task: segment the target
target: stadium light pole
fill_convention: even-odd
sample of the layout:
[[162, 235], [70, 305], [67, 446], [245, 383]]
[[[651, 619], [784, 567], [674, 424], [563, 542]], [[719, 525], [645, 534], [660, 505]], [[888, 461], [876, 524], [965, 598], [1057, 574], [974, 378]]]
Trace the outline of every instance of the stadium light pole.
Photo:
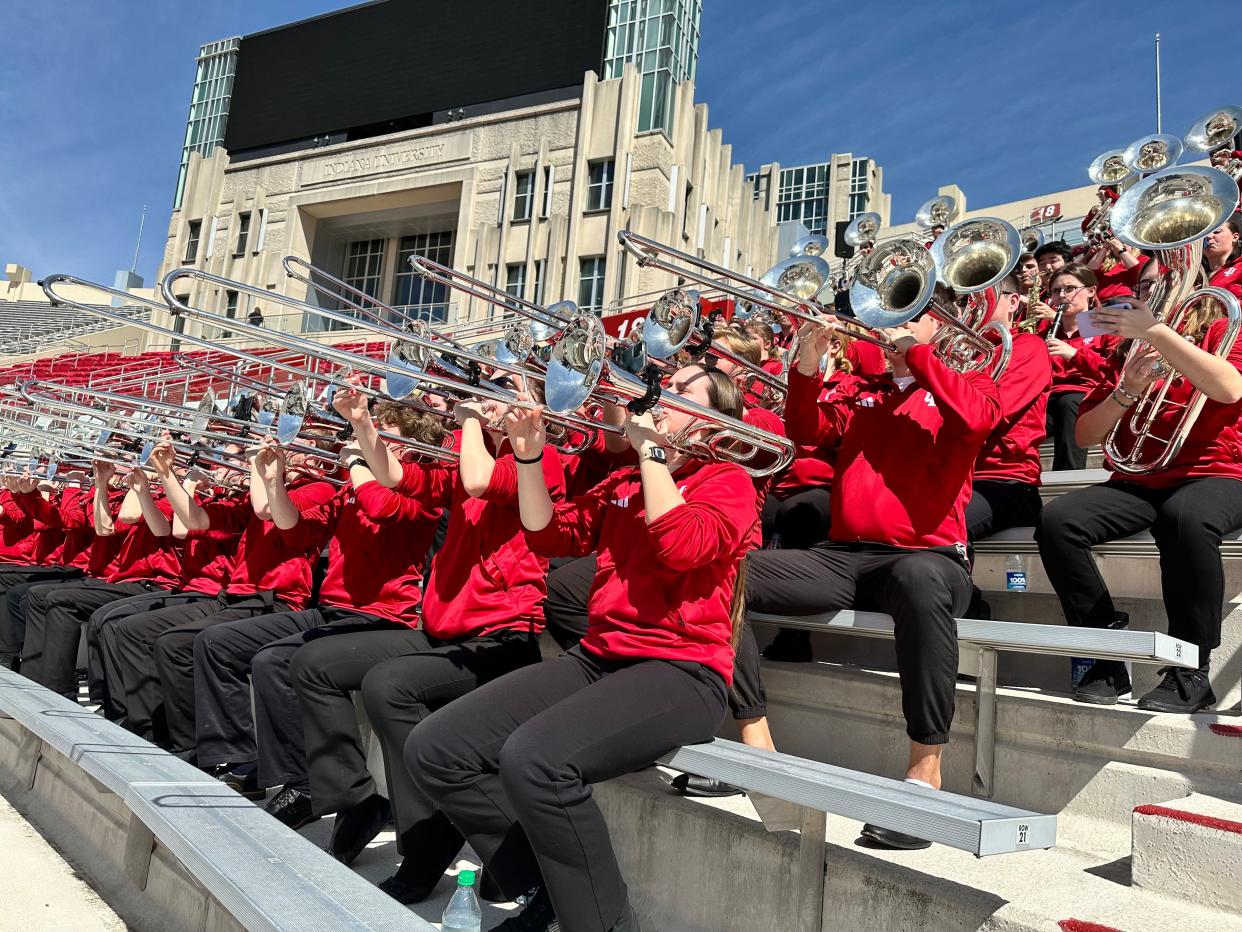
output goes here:
[[1155, 92], [1156, 114], [1156, 133], [1162, 133], [1161, 87], [1160, 48], [1160, 33], [1155, 33]]

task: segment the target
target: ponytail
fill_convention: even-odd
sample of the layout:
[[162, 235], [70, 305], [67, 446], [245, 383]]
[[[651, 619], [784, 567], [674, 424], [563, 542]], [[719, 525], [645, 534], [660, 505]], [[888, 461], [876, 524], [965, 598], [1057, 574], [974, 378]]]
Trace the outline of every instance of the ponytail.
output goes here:
[[740, 639], [742, 628], [746, 621], [746, 585], [748, 561], [745, 554], [739, 563], [730, 604], [731, 640], [732, 649], [736, 652]]

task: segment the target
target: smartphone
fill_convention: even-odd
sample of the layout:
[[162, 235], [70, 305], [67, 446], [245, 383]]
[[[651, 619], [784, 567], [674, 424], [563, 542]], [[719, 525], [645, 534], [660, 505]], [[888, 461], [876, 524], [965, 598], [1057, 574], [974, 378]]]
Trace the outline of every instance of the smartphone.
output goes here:
[[[1079, 315], [1078, 324], [1079, 335], [1085, 338], [1106, 335], [1106, 333], [1095, 324], [1094, 311]], [[1131, 310], [1133, 306], [1127, 302], [1110, 303], [1104, 306], [1114, 310]]]

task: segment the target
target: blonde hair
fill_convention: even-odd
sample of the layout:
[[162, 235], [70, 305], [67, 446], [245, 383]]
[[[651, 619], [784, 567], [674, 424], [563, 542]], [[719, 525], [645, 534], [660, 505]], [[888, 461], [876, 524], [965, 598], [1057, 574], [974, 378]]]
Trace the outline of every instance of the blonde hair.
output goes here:
[[729, 351], [757, 367], [761, 365], [764, 360], [764, 349], [761, 340], [755, 335], [745, 333], [729, 326], [713, 333], [713, 340], [724, 344]]

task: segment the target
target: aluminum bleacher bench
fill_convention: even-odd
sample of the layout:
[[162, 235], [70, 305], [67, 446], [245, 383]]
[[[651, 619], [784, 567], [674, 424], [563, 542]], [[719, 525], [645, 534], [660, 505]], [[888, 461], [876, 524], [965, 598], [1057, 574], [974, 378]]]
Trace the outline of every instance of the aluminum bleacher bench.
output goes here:
[[[997, 652], [1004, 651], [1117, 660], [1194, 668], [1198, 665], [1198, 647], [1160, 632], [1084, 628], [974, 619], [957, 619], [959, 643], [979, 656], [974, 717], [974, 768], [972, 794], [990, 799], [994, 791], [996, 723]], [[749, 621], [815, 631], [833, 632], [892, 639], [894, 626], [891, 616], [883, 613], [846, 610], [803, 616], [787, 616], [750, 612]]]
[[1042, 472], [1040, 494], [1045, 501], [1066, 492], [1095, 485], [1107, 481], [1112, 474], [1105, 468], [1053, 471], [1049, 470]]
[[[991, 537], [975, 542], [973, 546], [976, 554], [987, 554], [1038, 553], [1038, 547], [1035, 541], [1033, 527], [1019, 527], [1009, 529]], [[1147, 531], [1131, 536], [1100, 544], [1092, 548], [1095, 554], [1151, 557], [1159, 557], [1153, 537]], [[1236, 559], [1242, 556], [1242, 530], [1225, 535], [1220, 551], [1223, 559]]]
[[799, 929], [817, 931], [824, 927], [822, 911], [827, 851], [825, 844], [827, 814], [877, 825], [973, 853], [977, 857], [1054, 847], [1056, 840], [1057, 818], [980, 799], [958, 795], [775, 752], [754, 749], [733, 741], [718, 739], [708, 743], [685, 746], [662, 758], [660, 763], [678, 770], [717, 779], [754, 793], [784, 800], [801, 807], [799, 857], [795, 895], [805, 906]]
[[43, 744], [55, 749], [124, 801], [130, 812], [124, 855], [124, 869], [140, 890], [145, 888], [156, 842], [175, 856], [194, 879], [247, 930], [266, 932], [325, 929], [359, 932], [430, 932], [434, 927], [229, 788], [194, 767], [74, 703], [10, 671], [0, 669], [0, 715], [15, 719], [25, 730], [22, 764], [29, 771], [18, 776], [32, 786]]

